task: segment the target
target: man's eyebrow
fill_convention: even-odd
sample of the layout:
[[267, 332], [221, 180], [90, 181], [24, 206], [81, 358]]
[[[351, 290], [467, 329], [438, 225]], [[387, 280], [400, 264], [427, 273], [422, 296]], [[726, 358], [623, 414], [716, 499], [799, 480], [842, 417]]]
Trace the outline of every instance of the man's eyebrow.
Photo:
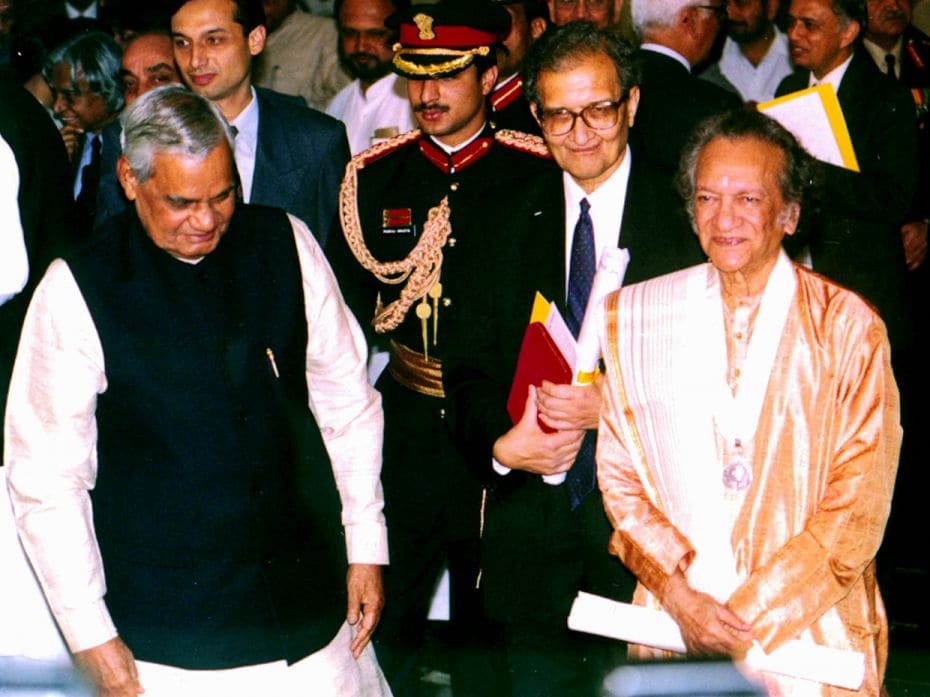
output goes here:
[[172, 66], [164, 62], [162, 62], [155, 65], [151, 66], [145, 68], [145, 72], [149, 74], [157, 72], [163, 70], [167, 69], [171, 69]]

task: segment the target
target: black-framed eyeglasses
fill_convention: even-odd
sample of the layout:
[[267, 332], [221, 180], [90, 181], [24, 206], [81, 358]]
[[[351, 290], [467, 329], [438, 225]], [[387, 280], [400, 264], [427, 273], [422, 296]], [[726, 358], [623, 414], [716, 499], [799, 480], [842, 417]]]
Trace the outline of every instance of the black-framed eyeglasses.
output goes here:
[[720, 4], [708, 5], [693, 5], [694, 8], [706, 10], [712, 13], [715, 18], [719, 21], [724, 21], [727, 17], [727, 6], [725, 2]]
[[595, 130], [606, 130], [615, 126], [619, 119], [619, 108], [626, 99], [626, 95], [620, 99], [615, 101], [607, 100], [590, 104], [579, 111], [572, 111], [564, 108], [560, 109], [542, 110], [540, 114], [540, 126], [545, 133], [552, 136], [567, 135], [574, 127], [579, 115], [588, 127]]

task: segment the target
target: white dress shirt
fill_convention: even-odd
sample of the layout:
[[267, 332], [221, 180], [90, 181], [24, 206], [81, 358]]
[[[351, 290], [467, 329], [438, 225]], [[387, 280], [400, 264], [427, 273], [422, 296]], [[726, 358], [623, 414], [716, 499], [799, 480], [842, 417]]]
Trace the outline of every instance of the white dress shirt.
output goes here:
[[259, 122], [259, 110], [256, 89], [251, 87], [251, 100], [242, 112], [229, 123], [236, 129], [234, 155], [242, 189], [242, 197], [247, 204], [250, 200], [254, 174]]
[[382, 78], [370, 86], [366, 92], [362, 92], [360, 80], [355, 80], [345, 87], [335, 96], [326, 109], [326, 113], [345, 123], [351, 151], [353, 156], [365, 150], [381, 140], [408, 132], [416, 127], [406, 89], [406, 80], [393, 73]]
[[14, 153], [6, 141], [0, 138], [0, 306], [22, 291], [28, 278], [29, 267], [19, 212], [18, 196], [19, 190], [19, 173]]
[[782, 79], [792, 73], [787, 37], [777, 27], [773, 27], [775, 35], [768, 51], [758, 65], [754, 66], [743, 54], [738, 44], [730, 38], [726, 39], [718, 66], [722, 74], [739, 92], [744, 101], [764, 102], [774, 98], [776, 90]]
[[821, 84], [827, 83], [832, 85], [835, 92], [839, 90], [842, 80], [849, 65], [853, 57], [851, 54], [844, 62], [825, 75], [822, 79], [817, 79], [812, 70], [809, 77], [809, 87]]
[[[620, 246], [623, 240], [620, 231], [625, 205], [631, 168], [631, 151], [627, 145], [620, 166], [594, 192], [587, 194], [568, 172], [563, 172], [563, 190], [565, 205], [564, 243], [565, 263], [565, 293], [567, 297], [571, 254], [574, 232], [580, 213], [580, 201], [586, 198], [590, 206], [589, 212], [594, 230], [596, 260], [599, 264], [602, 255], [607, 248]], [[495, 472], [501, 475], [505, 475], [513, 471], [492, 457], [492, 466]]]
[[[18, 357], [12, 376], [5, 429], [6, 457], [11, 497], [22, 539], [64, 637], [72, 652], [95, 647], [117, 634], [103, 599], [106, 589], [102, 563], [94, 531], [89, 490], [94, 487], [97, 470], [95, 406], [97, 395], [106, 392], [105, 356], [91, 316], [70, 269], [63, 260], [55, 260], [40, 283], [26, 317]], [[341, 502], [349, 563], [386, 564], [388, 559], [380, 474], [383, 425], [380, 395], [367, 384], [365, 366], [367, 351], [361, 330], [345, 305], [330, 268], [316, 240], [302, 222], [290, 215], [303, 281], [308, 338], [306, 368], [309, 407], [318, 424], [330, 458]]]

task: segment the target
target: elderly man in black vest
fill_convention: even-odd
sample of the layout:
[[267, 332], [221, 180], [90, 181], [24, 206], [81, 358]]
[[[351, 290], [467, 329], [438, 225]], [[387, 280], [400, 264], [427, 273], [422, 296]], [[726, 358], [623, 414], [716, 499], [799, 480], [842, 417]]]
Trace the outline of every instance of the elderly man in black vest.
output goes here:
[[229, 131], [215, 106], [175, 85], [144, 94], [123, 117], [125, 145], [118, 176], [135, 209], [112, 221], [92, 243], [53, 263], [37, 289], [25, 325], [13, 377], [6, 429], [10, 488], [21, 536], [69, 649], [103, 695], [131, 695], [294, 694], [295, 685], [313, 695], [381, 694], [386, 687], [368, 642], [382, 608], [380, 567], [388, 558], [379, 478], [382, 425], [380, 398], [366, 383], [364, 339], [341, 296], [321, 250], [304, 223], [282, 211], [236, 204]]

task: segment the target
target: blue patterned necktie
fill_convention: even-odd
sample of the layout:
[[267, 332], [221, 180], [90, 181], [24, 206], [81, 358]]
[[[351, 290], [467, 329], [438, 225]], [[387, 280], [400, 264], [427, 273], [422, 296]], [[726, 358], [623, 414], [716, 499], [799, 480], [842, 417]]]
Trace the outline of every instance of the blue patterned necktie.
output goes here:
[[[580, 202], [580, 214], [574, 230], [570, 258], [566, 324], [577, 339], [586, 310], [596, 268], [596, 255], [593, 225], [589, 212], [590, 205], [586, 198]], [[596, 432], [592, 430], [586, 433], [577, 457], [566, 478], [571, 510], [577, 508], [587, 495], [593, 491], [595, 484], [595, 464], [594, 460], [596, 437]]]
[[590, 205], [586, 198], [580, 201], [580, 213], [574, 229], [570, 259], [567, 301], [567, 313], [566, 322], [573, 335], [577, 338], [583, 319], [591, 290], [596, 267], [596, 257], [593, 224], [589, 213]]

